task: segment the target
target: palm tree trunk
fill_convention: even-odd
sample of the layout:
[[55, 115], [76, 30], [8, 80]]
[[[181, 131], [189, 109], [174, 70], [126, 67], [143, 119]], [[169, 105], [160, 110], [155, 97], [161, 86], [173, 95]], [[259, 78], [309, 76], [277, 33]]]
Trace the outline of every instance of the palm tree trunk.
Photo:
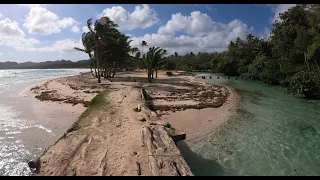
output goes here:
[[107, 78], [107, 69], [105, 67], [104, 72], [104, 78]]
[[99, 63], [100, 59], [100, 48], [98, 47], [96, 47], [97, 51], [96, 50], [97, 54], [97, 60], [96, 58], [97, 62], [98, 76], [98, 83], [101, 83], [100, 74], [100, 67]]
[[90, 68], [91, 72], [94, 77], [97, 77], [95, 76], [96, 74], [96, 70], [94, 67], [95, 70], [95, 75], [93, 74], [93, 70], [92, 70], [94, 66], [94, 63], [93, 58], [91, 53], [89, 52], [88, 54], [91, 62], [90, 63]]
[[152, 75], [152, 79], [154, 79], [154, 70], [152, 70], [151, 77]]
[[314, 61], [317, 67], [319, 72], [320, 72], [320, 68], [315, 58], [313, 58]]
[[151, 83], [152, 79], [151, 77], [152, 71], [151, 69], [147, 69], [148, 78], [148, 82]]
[[93, 77], [94, 77], [93, 69], [91, 65], [90, 67], [90, 71]]
[[94, 77], [97, 77], [97, 69], [95, 68], [94, 67], [95, 75]]
[[157, 77], [157, 69], [156, 71], [156, 79]]
[[311, 69], [309, 65], [307, 54], [308, 53], [304, 52], [304, 56], [305, 62], [309, 71], [311, 71]]

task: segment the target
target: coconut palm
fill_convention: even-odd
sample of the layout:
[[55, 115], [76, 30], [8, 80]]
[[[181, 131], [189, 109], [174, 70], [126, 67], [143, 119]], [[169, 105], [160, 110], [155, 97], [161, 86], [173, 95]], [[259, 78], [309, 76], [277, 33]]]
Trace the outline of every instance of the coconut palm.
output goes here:
[[254, 48], [253, 47], [253, 52], [257, 54], [258, 55], [265, 55], [269, 57], [271, 56], [272, 47], [271, 44], [267, 41], [261, 40], [260, 39]]
[[101, 57], [103, 61], [103, 68], [105, 68], [105, 75], [108, 77], [114, 77], [115, 73], [118, 68], [125, 68], [125, 62], [132, 61], [134, 60], [134, 57], [130, 55], [134, 53], [139, 49], [135, 48], [131, 48], [130, 44], [132, 40], [129, 40], [129, 37], [117, 31], [113, 33], [113, 35], [117, 35], [113, 38], [115, 40], [109, 41], [109, 47], [103, 49], [102, 57]]
[[90, 59], [90, 69], [92, 74], [96, 77], [97, 77], [97, 73], [93, 74], [92, 68], [94, 68], [96, 73], [96, 66], [95, 61], [92, 55], [92, 52], [94, 48], [94, 41], [92, 41], [92, 36], [91, 32], [87, 32], [89, 33], [83, 33], [82, 36], [82, 43], [84, 47], [84, 49], [82, 49], [78, 47], [74, 47], [74, 49], [79, 51], [87, 53]]
[[109, 47], [108, 43], [114, 40], [115, 33], [116, 31], [116, 27], [118, 27], [118, 25], [116, 24], [107, 17], [103, 17], [98, 20], [95, 21], [94, 26], [92, 23], [92, 18], [88, 19], [87, 24], [87, 26], [92, 35], [92, 38], [95, 43], [94, 50], [94, 57], [97, 62], [98, 76], [98, 83], [101, 83], [101, 79], [100, 66], [102, 64], [101, 59], [102, 50], [104, 50]]
[[148, 46], [146, 41], [143, 40], [141, 44], [142, 48], [141, 54], [143, 55], [143, 48], [144, 46]]
[[136, 59], [137, 57], [139, 61], [142, 68], [145, 68], [148, 76], [148, 81], [151, 82], [153, 75], [154, 70], [156, 70], [162, 67], [166, 62], [163, 57], [166, 53], [166, 50], [162, 49], [159, 48], [161, 47], [150, 47], [148, 52], [145, 55], [144, 53], [140, 59], [141, 53], [139, 52], [136, 53]]

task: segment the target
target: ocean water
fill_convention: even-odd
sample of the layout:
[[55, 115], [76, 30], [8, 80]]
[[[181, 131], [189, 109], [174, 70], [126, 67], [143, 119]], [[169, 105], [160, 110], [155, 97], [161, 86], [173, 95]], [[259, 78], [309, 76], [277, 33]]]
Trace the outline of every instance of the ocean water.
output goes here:
[[[76, 75], [82, 72], [87, 72], [87, 69], [55, 69], [37, 70], [32, 69], [28, 70], [0, 70], [0, 176], [7, 176], [30, 175], [30, 170], [26, 162], [42, 152], [45, 147], [49, 146], [51, 142], [57, 138], [57, 132], [59, 132], [59, 126], [48, 126], [50, 122], [55, 120], [55, 111], [48, 113], [43, 112], [39, 102], [37, 102], [35, 98], [21, 96], [20, 93], [26, 88], [36, 82], [47, 79], [65, 76]], [[73, 115], [66, 114], [60, 118], [68, 119]], [[55, 127], [55, 129], [50, 128]]]
[[205, 82], [219, 84], [225, 84], [229, 85], [237, 90], [241, 97], [241, 105], [237, 108], [236, 112], [222, 128], [200, 137], [188, 138], [183, 142], [179, 143], [180, 148], [195, 175], [211, 175], [226, 176], [230, 175], [245, 176], [270, 176], [274, 175], [279, 176], [320, 176], [320, 101], [308, 100], [289, 95], [283, 87], [268, 85], [258, 81], [244, 80], [232, 78], [228, 79], [220, 74], [220, 79], [214, 78], [210, 79], [200, 80]]

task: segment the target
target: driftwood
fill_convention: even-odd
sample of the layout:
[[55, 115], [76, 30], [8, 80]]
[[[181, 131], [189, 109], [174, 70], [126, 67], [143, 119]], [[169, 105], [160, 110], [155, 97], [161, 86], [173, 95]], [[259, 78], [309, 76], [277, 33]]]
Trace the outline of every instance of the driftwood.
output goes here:
[[166, 129], [163, 125], [153, 125], [145, 127], [145, 140], [147, 145], [149, 158], [149, 166], [151, 171], [154, 176], [158, 176], [163, 173], [168, 172], [175, 176], [193, 176], [193, 175], [189, 167], [185, 161], [178, 148], [177, 148], [175, 143], [166, 130]]
[[172, 161], [168, 163], [168, 165], [172, 172], [173, 176], [181, 176], [180, 172], [179, 171], [176, 166], [175, 162]]
[[152, 141], [152, 136], [151, 131], [149, 127], [146, 127], [145, 130], [146, 138], [146, 142], [148, 149], [149, 165], [151, 171], [154, 176], [158, 176], [160, 175], [156, 160], [154, 156], [154, 147]]

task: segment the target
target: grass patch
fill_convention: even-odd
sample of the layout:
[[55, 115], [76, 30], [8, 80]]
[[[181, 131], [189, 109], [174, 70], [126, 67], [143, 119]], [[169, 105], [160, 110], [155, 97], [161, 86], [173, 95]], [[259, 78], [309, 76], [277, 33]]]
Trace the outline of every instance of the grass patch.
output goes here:
[[87, 108], [80, 116], [77, 121], [76, 121], [72, 124], [71, 128], [68, 129], [67, 132], [68, 133], [78, 130], [85, 126], [89, 122], [84, 121], [92, 112], [97, 110], [104, 106], [108, 105], [109, 102], [106, 99], [108, 92], [106, 91], [102, 91], [91, 100]]

